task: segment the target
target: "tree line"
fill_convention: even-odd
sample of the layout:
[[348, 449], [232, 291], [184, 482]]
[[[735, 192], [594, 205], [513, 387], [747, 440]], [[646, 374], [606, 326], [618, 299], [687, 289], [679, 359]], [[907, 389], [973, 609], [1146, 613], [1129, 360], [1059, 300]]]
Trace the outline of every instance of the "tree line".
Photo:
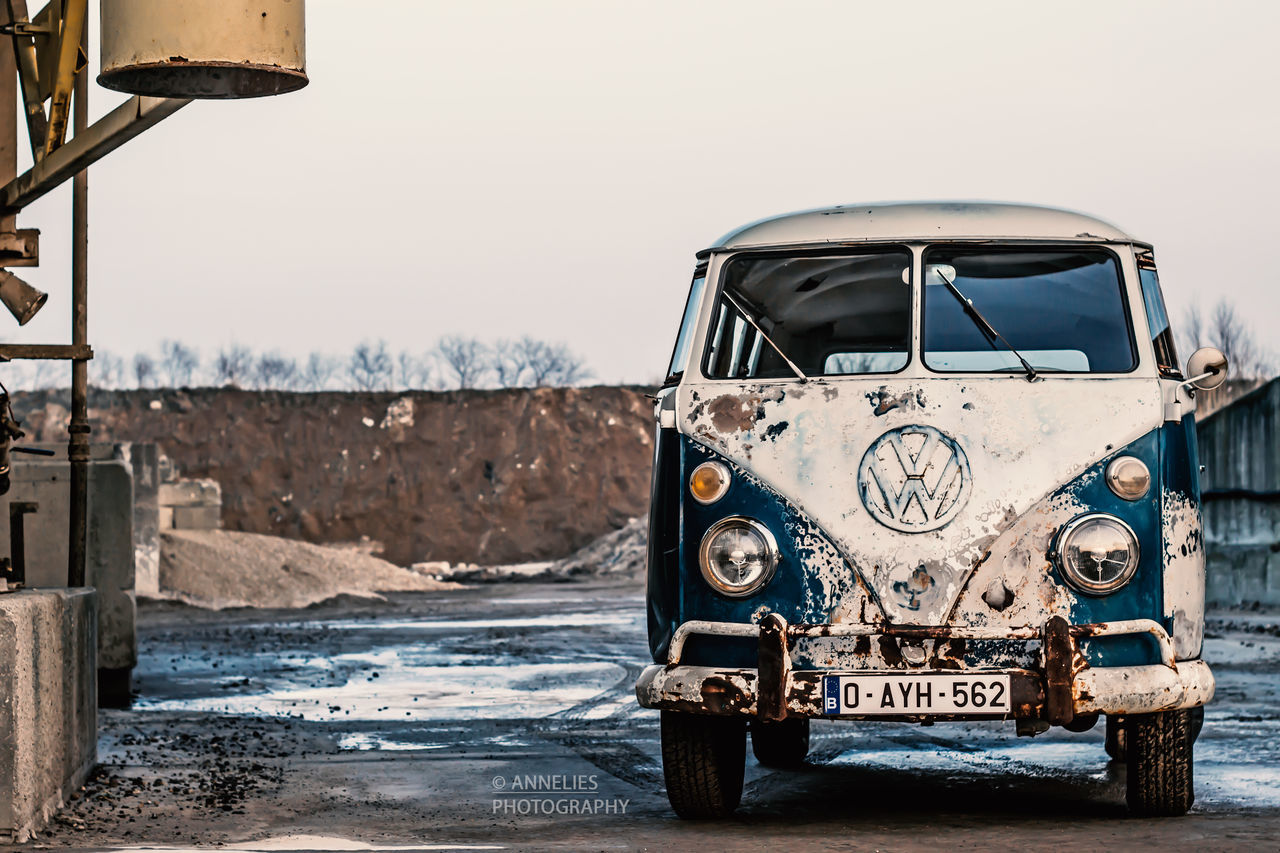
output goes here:
[[[128, 357], [98, 349], [89, 364], [91, 386], [108, 389], [210, 387], [313, 392], [331, 390], [383, 391], [564, 386], [580, 384], [593, 376], [580, 357], [565, 345], [525, 337], [488, 343], [472, 337], [446, 336], [425, 352], [392, 351], [383, 340], [361, 342], [347, 355], [313, 352], [301, 359], [276, 351], [259, 352], [235, 342], [207, 354], [174, 338], [162, 341], [156, 352], [140, 352]], [[3, 367], [3, 380], [10, 389], [37, 390], [68, 386], [69, 374], [65, 363], [42, 361], [15, 361]]]
[[1191, 304], [1184, 313], [1181, 324], [1175, 327], [1175, 336], [1184, 367], [1186, 358], [1200, 346], [1215, 346], [1228, 358], [1229, 378], [1247, 380], [1269, 379], [1277, 373], [1276, 354], [1259, 342], [1231, 301], [1222, 297], [1208, 312], [1203, 311], [1198, 303]]

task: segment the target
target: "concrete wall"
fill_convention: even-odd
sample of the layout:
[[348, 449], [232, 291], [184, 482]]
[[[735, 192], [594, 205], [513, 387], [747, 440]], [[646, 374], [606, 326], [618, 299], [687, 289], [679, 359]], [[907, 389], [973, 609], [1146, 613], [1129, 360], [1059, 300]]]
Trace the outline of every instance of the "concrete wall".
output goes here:
[[[99, 590], [98, 666], [103, 669], [104, 702], [116, 705], [128, 700], [129, 674], [137, 661], [135, 579], [133, 460], [117, 445], [94, 445], [89, 468], [89, 514], [86, 583]], [[10, 553], [9, 502], [30, 501], [39, 504], [38, 511], [24, 516], [27, 588], [61, 588], [67, 584], [69, 497], [69, 462], [65, 461], [65, 448], [57, 448], [62, 458], [14, 457], [11, 491], [0, 497], [0, 554]], [[158, 544], [156, 540], [156, 572], [158, 577]]]
[[71, 793], [82, 785], [97, 759], [96, 653], [97, 597], [93, 589], [26, 590], [0, 595], [0, 840], [25, 841], [51, 818]]
[[1207, 595], [1210, 605], [1231, 606], [1256, 602], [1280, 606], [1280, 379], [1275, 379], [1206, 417], [1197, 426], [1200, 462], [1205, 467], [1202, 483], [1207, 559]]

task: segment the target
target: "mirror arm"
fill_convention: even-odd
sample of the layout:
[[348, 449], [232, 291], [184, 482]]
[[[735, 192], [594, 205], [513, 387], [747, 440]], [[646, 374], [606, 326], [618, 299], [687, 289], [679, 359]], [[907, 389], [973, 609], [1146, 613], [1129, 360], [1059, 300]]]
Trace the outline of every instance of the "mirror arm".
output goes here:
[[1177, 387], [1179, 389], [1186, 387], [1193, 387], [1195, 383], [1207, 378], [1217, 375], [1220, 372], [1216, 370], [1211, 370], [1196, 376], [1185, 380], [1179, 383]]
[[1180, 396], [1183, 388], [1188, 388], [1193, 394], [1195, 390], [1194, 383], [1218, 374], [1219, 371], [1211, 370], [1178, 383], [1173, 389], [1173, 400], [1165, 403], [1164, 421], [1169, 422], [1177, 422], [1182, 420], [1182, 402]]

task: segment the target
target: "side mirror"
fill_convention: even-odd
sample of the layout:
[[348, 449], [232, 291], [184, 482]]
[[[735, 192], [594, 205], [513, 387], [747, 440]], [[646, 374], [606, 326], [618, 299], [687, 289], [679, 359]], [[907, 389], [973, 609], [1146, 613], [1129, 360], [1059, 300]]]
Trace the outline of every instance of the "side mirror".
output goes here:
[[1217, 388], [1226, 380], [1228, 372], [1228, 360], [1220, 350], [1214, 347], [1203, 347], [1196, 350], [1190, 357], [1187, 364], [1187, 383], [1199, 390], [1208, 391]]

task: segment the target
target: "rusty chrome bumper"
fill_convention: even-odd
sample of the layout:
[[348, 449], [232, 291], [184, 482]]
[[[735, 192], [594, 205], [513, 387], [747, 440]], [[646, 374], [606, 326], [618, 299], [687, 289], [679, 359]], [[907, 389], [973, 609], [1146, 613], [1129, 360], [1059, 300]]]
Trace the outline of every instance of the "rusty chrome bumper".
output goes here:
[[[636, 684], [636, 694], [641, 707], [727, 715], [748, 715], [777, 721], [788, 716], [823, 717], [823, 671], [790, 669], [790, 643], [796, 638], [886, 636], [908, 639], [1037, 640], [1041, 645], [1041, 666], [1037, 669], [1004, 669], [1010, 676], [1012, 711], [996, 715], [964, 715], [966, 719], [1040, 718], [1056, 725], [1067, 725], [1077, 716], [1096, 714], [1139, 714], [1205, 705], [1213, 697], [1215, 682], [1208, 665], [1202, 660], [1176, 661], [1171, 640], [1161, 624], [1148, 619], [1070, 626], [1060, 617], [1052, 617], [1043, 628], [999, 629], [961, 626], [789, 625], [781, 617], [770, 613], [757, 624], [689, 621], [679, 627], [671, 640], [667, 664], [646, 667]], [[1090, 667], [1076, 643], [1079, 638], [1126, 635], [1152, 633], [1161, 648], [1162, 664], [1118, 667]], [[730, 669], [679, 664], [686, 641], [692, 634], [757, 638], [759, 656], [757, 669]], [[914, 667], [895, 671], [902, 674], [928, 674], [935, 670]], [[922, 719], [918, 714], [900, 719]]]

